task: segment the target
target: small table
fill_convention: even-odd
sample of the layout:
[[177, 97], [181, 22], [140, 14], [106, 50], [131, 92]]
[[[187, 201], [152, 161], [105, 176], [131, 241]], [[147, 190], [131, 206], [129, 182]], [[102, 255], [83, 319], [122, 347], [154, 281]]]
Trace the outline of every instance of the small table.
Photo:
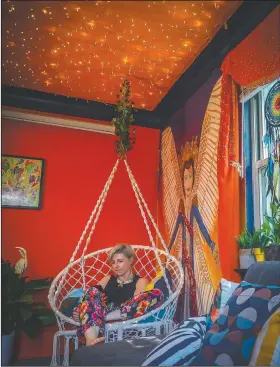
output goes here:
[[244, 269], [239, 268], [235, 269], [234, 270], [240, 277], [242, 281], [243, 281], [248, 269]]

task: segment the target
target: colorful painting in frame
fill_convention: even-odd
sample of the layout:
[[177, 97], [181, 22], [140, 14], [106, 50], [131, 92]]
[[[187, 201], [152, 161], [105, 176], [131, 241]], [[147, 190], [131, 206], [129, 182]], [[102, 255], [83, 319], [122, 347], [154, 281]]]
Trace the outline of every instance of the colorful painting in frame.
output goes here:
[[41, 209], [42, 182], [44, 165], [44, 159], [9, 155], [2, 155], [1, 176], [2, 174], [2, 207], [12, 208], [33, 209]]

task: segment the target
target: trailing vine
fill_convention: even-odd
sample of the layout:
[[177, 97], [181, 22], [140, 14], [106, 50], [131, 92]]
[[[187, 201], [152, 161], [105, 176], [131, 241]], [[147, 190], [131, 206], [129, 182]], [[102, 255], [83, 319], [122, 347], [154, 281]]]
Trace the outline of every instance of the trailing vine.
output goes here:
[[121, 158], [125, 156], [128, 151], [132, 150], [134, 144], [136, 139], [135, 135], [136, 133], [135, 128], [130, 136], [131, 126], [135, 121], [133, 114], [133, 106], [134, 102], [130, 100], [131, 93], [130, 90], [130, 83], [126, 78], [121, 87], [120, 92], [117, 96], [118, 100], [117, 99], [116, 109], [118, 116], [112, 120], [115, 127], [115, 135], [120, 138], [115, 141], [115, 149], [117, 153]]

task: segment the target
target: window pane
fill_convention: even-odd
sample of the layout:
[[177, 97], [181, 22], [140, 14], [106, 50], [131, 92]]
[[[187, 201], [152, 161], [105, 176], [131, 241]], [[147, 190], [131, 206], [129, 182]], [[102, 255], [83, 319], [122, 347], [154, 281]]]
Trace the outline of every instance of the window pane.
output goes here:
[[261, 159], [262, 141], [262, 137], [260, 117], [259, 100], [259, 93], [253, 97], [251, 106], [252, 108], [253, 128], [254, 140], [255, 150], [254, 148], [255, 157], [254, 157], [256, 162], [257, 161]]
[[249, 100], [244, 105], [244, 136], [243, 134], [244, 139], [243, 146], [245, 157], [244, 161], [245, 169], [246, 191], [246, 227], [252, 234], [254, 227], [254, 214], [253, 179], [252, 174], [253, 176], [253, 169], [251, 141], [252, 132], [251, 117], [251, 105]]
[[267, 166], [263, 166], [259, 168], [259, 178], [260, 198], [260, 220], [261, 224], [263, 223], [264, 219], [264, 215], [266, 212], [271, 215], [270, 205], [272, 198], [271, 192], [267, 195], [268, 184], [268, 180], [267, 176], [266, 169]]
[[[257, 229], [263, 222], [265, 213], [270, 214], [270, 205], [274, 193], [270, 192], [267, 196], [268, 185], [268, 181], [266, 169], [268, 159], [274, 150], [273, 140], [270, 144], [269, 148], [264, 145], [264, 141], [271, 141], [270, 139], [263, 140], [267, 132], [267, 125], [265, 117], [265, 101], [270, 90], [276, 81], [276, 80], [265, 86], [258, 88], [247, 101], [244, 105], [243, 117], [244, 119], [244, 143], [246, 175], [246, 205], [250, 204], [248, 198], [252, 189], [253, 193], [253, 204], [252, 206], [254, 213], [253, 217], [250, 212], [247, 208], [247, 214], [254, 218], [254, 225]], [[250, 135], [251, 141], [246, 140], [246, 134], [249, 130], [245, 120], [249, 117], [251, 126], [251, 131]], [[278, 176], [280, 182], [280, 172], [278, 163], [275, 162], [274, 168], [275, 172], [274, 182]], [[250, 180], [250, 174], [246, 171], [249, 166], [248, 159], [250, 159], [252, 163], [252, 184]], [[279, 201], [280, 195], [280, 184], [277, 183], [277, 191], [276, 196]], [[247, 216], [247, 224], [249, 223], [249, 219]], [[247, 114], [249, 110], [252, 114]]]
[[[267, 127], [264, 110], [265, 110], [265, 102], [268, 94], [272, 86], [274, 85], [275, 81], [273, 81], [273, 82], [264, 87], [261, 92], [261, 97], [262, 103], [260, 104], [261, 108], [261, 112], [262, 128], [263, 134], [262, 132], [263, 137], [267, 132]], [[262, 158], [260, 159], [264, 159], [268, 157], [268, 151], [267, 147], [263, 147]]]

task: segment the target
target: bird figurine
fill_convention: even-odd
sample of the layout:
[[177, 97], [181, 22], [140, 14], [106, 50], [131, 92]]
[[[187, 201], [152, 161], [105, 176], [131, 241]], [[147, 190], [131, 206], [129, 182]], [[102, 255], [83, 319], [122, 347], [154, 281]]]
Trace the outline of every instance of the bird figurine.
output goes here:
[[20, 258], [17, 262], [14, 267], [14, 270], [15, 274], [20, 275], [22, 275], [25, 270], [27, 266], [27, 253], [25, 249], [21, 247], [14, 247], [18, 249], [19, 249], [20, 255], [21, 253], [22, 258]]

